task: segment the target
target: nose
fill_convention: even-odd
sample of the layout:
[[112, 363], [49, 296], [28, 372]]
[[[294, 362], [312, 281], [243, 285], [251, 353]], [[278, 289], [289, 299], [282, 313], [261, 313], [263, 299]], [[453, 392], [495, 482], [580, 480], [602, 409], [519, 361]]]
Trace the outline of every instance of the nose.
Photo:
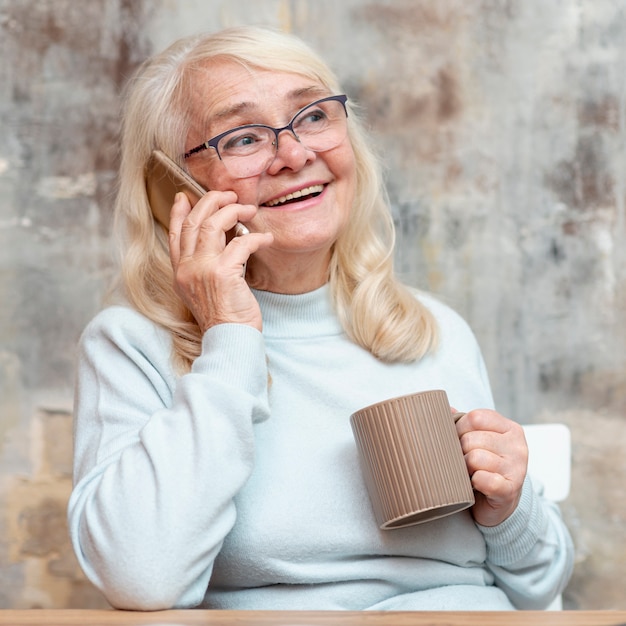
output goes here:
[[269, 174], [274, 174], [286, 168], [298, 171], [308, 163], [313, 162], [316, 157], [316, 152], [306, 148], [297, 138], [291, 129], [283, 129], [276, 137], [277, 143], [275, 157], [267, 170]]

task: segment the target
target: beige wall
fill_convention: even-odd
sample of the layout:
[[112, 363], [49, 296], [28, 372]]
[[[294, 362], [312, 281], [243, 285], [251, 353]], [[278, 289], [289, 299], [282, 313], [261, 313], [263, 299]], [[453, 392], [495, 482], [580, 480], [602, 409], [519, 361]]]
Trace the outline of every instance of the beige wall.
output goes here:
[[64, 514], [71, 483], [71, 409], [74, 345], [83, 326], [96, 310], [112, 270], [110, 228], [115, 171], [118, 93], [127, 75], [140, 60], [184, 34], [240, 23], [265, 23], [296, 32], [318, 48], [336, 69], [349, 95], [363, 103], [388, 167], [389, 190], [398, 227], [398, 268], [409, 282], [436, 292], [469, 320], [482, 344], [500, 411], [523, 422], [562, 421], [572, 428], [574, 461], [572, 495], [562, 507], [577, 544], [577, 569], [564, 601], [572, 608], [626, 608], [626, 503], [626, 192], [626, 8], [613, 0], [51, 0], [0, 0], [0, 423], [0, 608], [103, 606], [103, 602], [79, 572], [67, 541]]

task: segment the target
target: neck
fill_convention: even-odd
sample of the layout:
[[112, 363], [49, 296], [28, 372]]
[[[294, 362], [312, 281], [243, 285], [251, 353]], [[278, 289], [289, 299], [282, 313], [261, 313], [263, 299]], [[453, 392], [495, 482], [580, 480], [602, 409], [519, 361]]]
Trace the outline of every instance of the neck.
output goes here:
[[315, 290], [328, 282], [330, 253], [323, 256], [312, 256], [304, 254], [290, 255], [285, 258], [265, 258], [259, 254], [253, 255], [249, 260], [246, 275], [246, 279], [250, 287], [259, 290], [290, 295], [306, 293]]

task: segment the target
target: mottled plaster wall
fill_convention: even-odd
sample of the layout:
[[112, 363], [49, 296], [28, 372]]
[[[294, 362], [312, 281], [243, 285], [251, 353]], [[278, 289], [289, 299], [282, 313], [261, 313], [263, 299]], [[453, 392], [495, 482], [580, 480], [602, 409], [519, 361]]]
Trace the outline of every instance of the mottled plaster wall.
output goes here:
[[612, 0], [229, 0], [0, 0], [0, 359], [0, 608], [40, 606], [105, 606], [104, 602], [82, 577], [67, 542], [64, 513], [71, 482], [71, 407], [74, 345], [83, 326], [97, 310], [112, 272], [111, 208], [117, 159], [116, 144], [118, 96], [127, 75], [145, 56], [185, 34], [241, 23], [265, 23], [295, 32], [318, 48], [338, 73], [349, 95], [364, 106], [377, 144], [385, 156], [390, 195], [398, 228], [397, 267], [409, 282], [436, 292], [469, 320], [482, 344], [500, 411], [524, 422], [563, 421], [573, 429], [573, 494], [562, 507], [577, 544], [577, 567], [564, 601], [572, 608], [626, 608], [626, 508], [622, 494], [626, 481], [626, 291], [626, 8]]

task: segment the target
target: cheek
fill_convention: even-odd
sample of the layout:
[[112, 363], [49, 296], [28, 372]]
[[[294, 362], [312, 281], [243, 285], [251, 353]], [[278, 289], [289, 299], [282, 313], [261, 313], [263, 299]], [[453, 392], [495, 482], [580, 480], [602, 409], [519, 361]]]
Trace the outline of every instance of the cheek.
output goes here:
[[239, 204], [256, 204], [257, 179], [233, 179], [218, 161], [190, 168], [193, 177], [208, 190], [225, 191], [234, 191], [237, 195]]
[[334, 156], [333, 162], [329, 165], [335, 176], [339, 179], [345, 182], [347, 187], [354, 193], [354, 189], [356, 184], [356, 159], [351, 144], [347, 143], [345, 147]]
[[350, 210], [352, 206], [356, 193], [356, 183], [357, 179], [356, 164], [352, 151], [350, 149], [350, 158], [342, 159], [338, 166], [334, 171], [336, 177], [341, 184], [342, 192], [342, 201], [347, 205], [347, 209]]

